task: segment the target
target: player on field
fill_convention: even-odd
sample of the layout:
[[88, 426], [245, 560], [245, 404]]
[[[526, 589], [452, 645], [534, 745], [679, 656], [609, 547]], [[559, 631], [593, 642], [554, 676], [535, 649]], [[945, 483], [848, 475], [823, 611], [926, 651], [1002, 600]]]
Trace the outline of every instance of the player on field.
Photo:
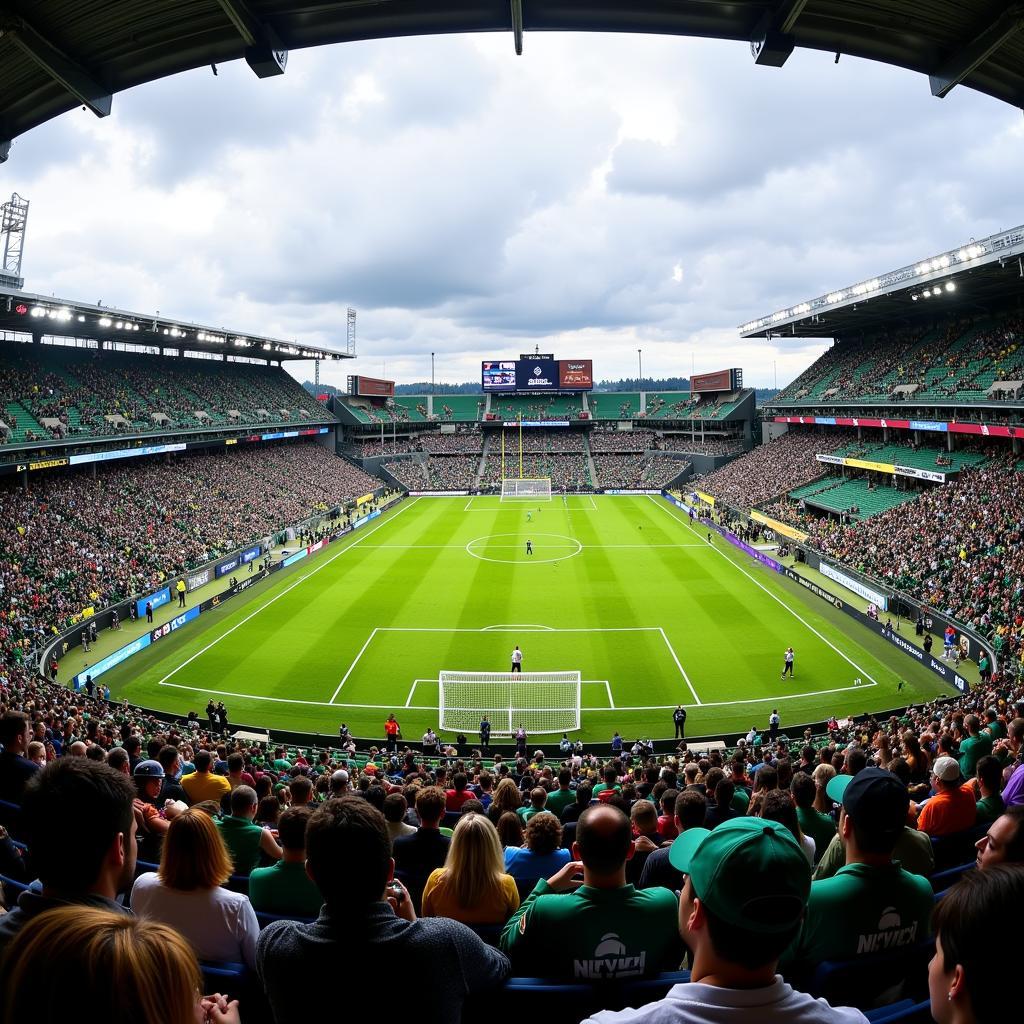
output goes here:
[[784, 666], [781, 678], [786, 678], [787, 672], [791, 679], [793, 677], [794, 659], [794, 651], [791, 646], [786, 649], [784, 656]]
[[532, 511], [528, 510], [527, 513], [527, 522], [532, 522]]
[[523, 655], [520, 648], [517, 644], [511, 656], [511, 673], [521, 673], [521, 666]]
[[529, 538], [526, 542], [526, 554], [532, 556], [533, 553], [532, 542]]

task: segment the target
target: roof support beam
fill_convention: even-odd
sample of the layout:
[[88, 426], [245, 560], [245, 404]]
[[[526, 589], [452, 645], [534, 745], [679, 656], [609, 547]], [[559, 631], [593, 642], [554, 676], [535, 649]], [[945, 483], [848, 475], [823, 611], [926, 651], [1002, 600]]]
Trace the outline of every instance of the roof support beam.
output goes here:
[[244, 0], [218, 0], [219, 4], [246, 45], [245, 58], [250, 67], [259, 78], [267, 78], [285, 74], [289, 51], [283, 47], [277, 33], [266, 23], [260, 20], [250, 9]]
[[99, 117], [107, 116], [111, 113], [112, 99], [111, 90], [93, 77], [86, 70], [42, 36], [30, 23], [20, 16], [14, 15], [5, 7], [0, 7], [0, 36], [4, 37], [37, 64], [45, 73]]
[[751, 52], [756, 64], [762, 65], [780, 67], [787, 61], [795, 46], [795, 40], [792, 33], [798, 19], [807, 5], [808, 0], [778, 0], [774, 7], [768, 10], [757, 25], [751, 37]]
[[510, 0], [512, 28], [513, 28], [515, 49], [516, 55], [521, 56], [523, 52], [523, 13], [522, 6], [523, 0]]
[[962, 49], [950, 56], [944, 64], [929, 77], [931, 91], [934, 96], [943, 98], [955, 87], [962, 82], [1004, 44], [1024, 27], [1024, 3], [1013, 3], [1006, 7], [996, 19], [981, 29]]

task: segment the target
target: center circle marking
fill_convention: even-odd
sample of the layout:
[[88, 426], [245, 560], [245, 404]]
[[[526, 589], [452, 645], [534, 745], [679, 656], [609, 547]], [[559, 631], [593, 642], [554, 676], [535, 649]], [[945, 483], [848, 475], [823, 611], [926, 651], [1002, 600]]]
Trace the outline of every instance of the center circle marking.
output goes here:
[[[583, 550], [583, 544], [574, 538], [562, 535], [541, 533], [533, 534], [528, 538], [519, 534], [506, 534], [480, 536], [467, 543], [465, 549], [468, 554], [480, 560], [497, 563], [515, 564], [534, 563], [540, 564], [560, 561], [579, 555]], [[498, 548], [509, 549], [509, 557], [496, 557], [490, 554], [482, 554], [472, 549], [477, 545], [490, 544], [503, 539], [508, 540], [507, 544], [499, 544]], [[560, 542], [561, 553], [553, 557], [544, 557], [545, 545], [538, 542], [538, 537]], [[526, 539], [533, 541], [535, 554], [529, 556], [525, 554]]]

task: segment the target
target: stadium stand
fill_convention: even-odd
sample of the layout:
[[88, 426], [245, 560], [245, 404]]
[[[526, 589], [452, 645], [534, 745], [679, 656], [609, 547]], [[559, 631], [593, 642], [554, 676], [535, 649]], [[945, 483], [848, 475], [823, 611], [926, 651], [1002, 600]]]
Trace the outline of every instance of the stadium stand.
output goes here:
[[577, 395], [530, 396], [505, 396], [491, 395], [490, 416], [508, 421], [520, 418], [524, 420], [572, 420], [580, 418], [583, 411], [582, 399]]
[[0, 372], [0, 404], [9, 432], [0, 429], [0, 442], [19, 443], [69, 438], [99, 438], [229, 426], [268, 426], [303, 423], [334, 423], [334, 418], [284, 370], [251, 363], [132, 355], [59, 346], [5, 346]]
[[846, 431], [834, 431], [826, 434], [791, 432], [758, 447], [705, 477], [700, 484], [702, 489], [733, 505], [748, 508], [766, 501], [824, 475], [824, 465], [816, 460], [816, 454], [829, 453], [851, 440], [851, 433]]
[[[997, 399], [988, 391], [996, 381], [1024, 381], [1024, 320], [1012, 313], [995, 318], [972, 320], [953, 318], [930, 328], [918, 327], [864, 337], [835, 345], [773, 399], [771, 406], [831, 406], [856, 402], [864, 404], [898, 401], [902, 403], [949, 404], [985, 403]], [[997, 398], [1002, 403], [1021, 400], [1020, 388], [1012, 388]]]

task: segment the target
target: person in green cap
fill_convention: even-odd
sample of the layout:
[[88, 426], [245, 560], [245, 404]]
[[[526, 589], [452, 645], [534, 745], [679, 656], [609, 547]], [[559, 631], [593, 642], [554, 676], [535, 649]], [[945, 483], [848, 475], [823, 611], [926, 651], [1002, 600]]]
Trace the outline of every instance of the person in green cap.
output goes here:
[[670, 862], [687, 877], [679, 901], [679, 931], [692, 955], [691, 981], [673, 986], [664, 998], [637, 1009], [598, 1012], [584, 1024], [699, 1024], [725, 1020], [755, 1020], [762, 1024], [864, 1024], [866, 1017], [857, 1009], [837, 1007], [794, 989], [775, 972], [780, 955], [798, 933], [811, 885], [811, 871], [806, 857], [789, 830], [775, 821], [743, 816], [723, 822], [711, 831], [697, 827], [681, 834], [670, 847]]

